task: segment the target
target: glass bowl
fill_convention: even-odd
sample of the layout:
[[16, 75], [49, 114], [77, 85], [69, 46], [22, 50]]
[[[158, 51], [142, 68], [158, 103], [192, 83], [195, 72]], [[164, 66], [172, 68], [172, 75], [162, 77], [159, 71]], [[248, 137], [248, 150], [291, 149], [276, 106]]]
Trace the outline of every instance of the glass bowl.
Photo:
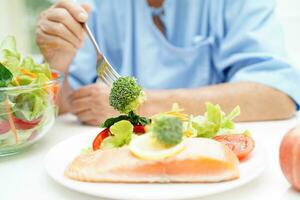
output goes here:
[[62, 74], [57, 71], [52, 71], [53, 79], [42, 85], [40, 84], [12, 87], [0, 88], [0, 156], [4, 156], [16, 153], [38, 141], [40, 139], [49, 131], [53, 124], [58, 113], [58, 103], [57, 105], [58, 92], [63, 79]]

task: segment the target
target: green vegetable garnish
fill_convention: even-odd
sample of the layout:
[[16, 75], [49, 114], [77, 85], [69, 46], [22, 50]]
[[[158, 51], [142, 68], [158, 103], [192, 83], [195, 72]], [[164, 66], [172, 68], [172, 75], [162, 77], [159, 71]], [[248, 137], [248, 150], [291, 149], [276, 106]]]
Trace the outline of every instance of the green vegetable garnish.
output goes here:
[[99, 126], [102, 128], [108, 128], [112, 126], [114, 124], [122, 120], [126, 120], [131, 122], [132, 125], [142, 125], [144, 126], [150, 123], [150, 120], [144, 117], [142, 117], [136, 114], [132, 111], [125, 115], [121, 115], [117, 117], [107, 119], [107, 120]]
[[121, 77], [113, 83], [109, 99], [110, 105], [116, 110], [122, 113], [126, 114], [130, 112], [131, 111], [135, 111], [145, 100], [145, 94], [141, 87], [139, 86], [134, 78], [130, 77]]
[[211, 138], [216, 135], [219, 131], [226, 130], [234, 130], [234, 124], [233, 119], [237, 117], [240, 113], [240, 108], [239, 106], [235, 107], [227, 116], [224, 112], [223, 113], [219, 105], [214, 105], [210, 103], [206, 103], [206, 112], [204, 116], [205, 117], [197, 117], [192, 120], [192, 126], [197, 132], [197, 136], [200, 137]]
[[182, 141], [183, 137], [183, 124], [178, 118], [171, 116], [163, 115], [159, 115], [153, 119], [149, 129], [149, 132], [153, 134], [154, 138], [160, 143], [166, 146], [172, 146], [178, 144]]
[[130, 122], [126, 120], [123, 120], [116, 123], [110, 127], [110, 133], [113, 135], [108, 137], [102, 142], [101, 147], [101, 149], [105, 149], [116, 148], [121, 147], [128, 144], [131, 140], [133, 131], [133, 126]]
[[8, 85], [11, 81], [13, 77], [13, 75], [5, 66], [0, 63], [0, 87], [7, 87]]

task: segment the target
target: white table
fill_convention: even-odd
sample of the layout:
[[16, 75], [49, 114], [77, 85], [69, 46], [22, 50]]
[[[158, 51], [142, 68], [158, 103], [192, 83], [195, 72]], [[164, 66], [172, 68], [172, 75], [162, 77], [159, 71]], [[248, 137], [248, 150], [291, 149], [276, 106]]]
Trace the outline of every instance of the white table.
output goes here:
[[[70, 115], [58, 117], [55, 125], [52, 129], [43, 139], [33, 146], [22, 153], [14, 156], [4, 158], [0, 158], [0, 200], [14, 200], [27, 199], [32, 200], [36, 199], [47, 200], [91, 200], [100, 199], [94, 197], [78, 193], [65, 188], [53, 181], [46, 173], [44, 166], [44, 157], [50, 148], [59, 142], [73, 135], [86, 132], [99, 131], [99, 128], [84, 126], [78, 123], [74, 117]], [[288, 183], [281, 172], [278, 160], [279, 143], [286, 131], [300, 122], [300, 112], [297, 116], [290, 120], [270, 122], [248, 123], [239, 124], [240, 127], [247, 127], [253, 134], [254, 139], [262, 143], [267, 148], [268, 154], [268, 166], [262, 175], [257, 179], [248, 184], [234, 190], [203, 198], [201, 200], [233, 200], [237, 199], [250, 200], [264, 199], [281, 200], [300, 200], [300, 193], [295, 192]]]

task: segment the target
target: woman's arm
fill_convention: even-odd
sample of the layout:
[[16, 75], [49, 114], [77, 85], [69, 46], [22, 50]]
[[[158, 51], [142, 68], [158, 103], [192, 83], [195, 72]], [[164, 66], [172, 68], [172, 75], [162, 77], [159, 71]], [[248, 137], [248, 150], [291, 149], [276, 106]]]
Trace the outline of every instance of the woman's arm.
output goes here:
[[151, 90], [147, 91], [147, 100], [140, 110], [140, 114], [148, 116], [164, 111], [169, 110], [173, 102], [177, 102], [180, 106], [184, 108], [186, 113], [196, 115], [202, 114], [205, 110], [205, 102], [211, 102], [215, 104], [219, 104], [225, 112], [230, 112], [235, 106], [240, 105], [242, 113], [238, 119], [240, 121], [251, 121], [274, 120], [290, 118], [296, 112], [295, 104], [291, 98], [282, 92], [261, 84], [250, 82], [240, 82], [238, 83], [228, 83], [193, 89], [158, 90], [153, 91]]
[[[251, 121], [274, 120], [290, 118], [295, 112], [295, 104], [290, 97], [283, 93], [270, 87], [252, 82], [240, 82], [238, 83], [229, 83], [216, 85], [193, 89], [156, 90], [146, 90], [147, 96], [147, 100], [141, 107], [138, 112], [141, 115], [149, 117], [161, 112], [170, 110], [173, 103], [176, 102], [184, 109], [186, 113], [196, 115], [203, 114], [205, 110], [205, 102], [211, 102], [215, 104], [219, 104], [226, 113], [230, 112], [237, 105], [241, 106], [242, 113], [237, 120], [242, 121]], [[64, 92], [60, 99], [61, 112], [69, 111], [78, 117], [81, 122], [91, 125], [98, 125], [108, 118], [119, 115], [109, 104], [109, 88], [103, 85], [93, 84], [75, 91], [70, 95], [62, 96], [67, 93]]]

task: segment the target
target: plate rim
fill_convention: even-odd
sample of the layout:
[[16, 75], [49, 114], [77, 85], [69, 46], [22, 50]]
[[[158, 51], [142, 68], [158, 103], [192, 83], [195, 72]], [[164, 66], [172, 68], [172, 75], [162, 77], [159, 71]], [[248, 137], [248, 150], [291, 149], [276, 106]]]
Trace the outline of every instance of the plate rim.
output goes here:
[[[53, 180], [58, 183], [62, 186], [74, 191], [91, 196], [109, 199], [138, 200], [152, 200], [155, 198], [151, 197], [136, 198], [134, 197], [125, 197], [121, 194], [115, 192], [114, 195], [109, 195], [106, 193], [101, 193], [101, 194], [93, 192], [93, 193], [90, 192], [81, 187], [75, 187], [70, 183], [75, 182], [78, 184], [95, 184], [104, 185], [117, 184], [132, 185], [136, 185], [129, 183], [96, 183], [82, 182], [74, 180], [68, 179], [62, 174], [54, 175], [48, 165], [49, 161], [52, 156], [53, 152], [54, 151], [65, 143], [82, 137], [86, 137], [87, 139], [96, 133], [82, 133], [75, 135], [64, 140], [60, 142], [55, 145], [49, 150], [44, 158], [44, 166], [48, 175]], [[254, 152], [260, 152], [260, 156], [263, 163], [259, 165], [260, 167], [255, 170], [251, 175], [246, 178], [242, 179], [241, 178], [234, 180], [226, 182], [220, 182], [220, 184], [227, 183], [231, 184], [225, 184], [216, 191], [214, 190], [210, 190], [205, 193], [201, 194], [197, 194], [191, 193], [193, 194], [186, 193], [180, 196], [179, 195], [167, 197], [160, 197], [159, 200], [170, 199], [176, 200], [185, 199], [189, 199], [203, 197], [221, 193], [227, 191], [229, 191], [242, 186], [254, 180], [259, 177], [267, 167], [267, 163], [268, 157], [266, 149], [261, 143], [256, 141]], [[163, 183], [163, 185], [176, 185], [189, 184], [193, 185], [198, 184], [206, 184], [204, 183]], [[143, 183], [137, 185], [150, 185], [153, 183]], [[70, 161], [75, 158], [70, 158]], [[209, 184], [216, 184], [214, 183], [206, 183]], [[159, 184], [158, 182], [153, 184]]]

